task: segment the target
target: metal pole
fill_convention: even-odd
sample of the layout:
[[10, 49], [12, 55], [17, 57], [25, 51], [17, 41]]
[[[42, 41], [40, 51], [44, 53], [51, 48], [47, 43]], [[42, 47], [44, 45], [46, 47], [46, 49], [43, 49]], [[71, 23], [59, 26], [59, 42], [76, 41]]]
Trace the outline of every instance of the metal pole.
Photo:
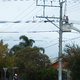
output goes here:
[[58, 80], [62, 80], [62, 61], [60, 57], [62, 56], [62, 1], [60, 4], [60, 20], [59, 27], [60, 25], [59, 34], [59, 69]]
[[4, 80], [6, 80], [6, 72], [8, 68], [3, 68], [4, 72]]
[[14, 77], [14, 67], [12, 67], [13, 75]]
[[4, 71], [4, 80], [6, 80], [6, 71]]
[[43, 17], [45, 17], [45, 0], [43, 0], [44, 5], [43, 6]]
[[36, 0], [36, 7], [38, 4], [38, 0]]
[[5, 73], [5, 80], [6, 80], [6, 71]]

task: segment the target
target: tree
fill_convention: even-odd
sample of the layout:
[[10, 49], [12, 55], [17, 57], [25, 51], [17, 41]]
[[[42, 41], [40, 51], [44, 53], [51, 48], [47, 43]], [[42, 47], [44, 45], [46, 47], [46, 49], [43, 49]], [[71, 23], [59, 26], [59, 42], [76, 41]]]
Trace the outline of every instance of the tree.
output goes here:
[[58, 70], [57, 69], [52, 67], [53, 68], [46, 68], [40, 69], [31, 73], [30, 77], [29, 75], [29, 80], [57, 80], [58, 76]]
[[[49, 66], [50, 65], [50, 61], [48, 56], [44, 54], [41, 53], [38, 47], [33, 47], [33, 48], [28, 46], [28, 47], [23, 48], [15, 53], [16, 55], [15, 56], [16, 66], [18, 67], [19, 73], [20, 74], [26, 76], [27, 76], [32, 72], [35, 70], [36, 70], [46, 67], [44, 66]], [[46, 64], [45, 65], [45, 63], [46, 63]]]
[[14, 45], [10, 50], [10, 52], [12, 55], [17, 51], [21, 49], [22, 48], [18, 45]]
[[70, 74], [71, 80], [80, 80], [80, 68], [79, 70], [80, 66], [80, 47], [77, 45], [72, 44], [74, 45], [70, 46], [72, 45], [66, 45], [65, 50], [64, 48], [65, 53], [62, 58], [63, 58], [63, 61], [66, 62], [66, 67], [70, 72]]
[[19, 39], [23, 41], [21, 42], [17, 45], [15, 45], [10, 49], [10, 53], [13, 54], [17, 51], [23, 48], [28, 46], [32, 47], [32, 46], [35, 41], [32, 39], [27, 39], [29, 38], [24, 35], [22, 35], [22, 37], [21, 35]]
[[29, 38], [24, 35], [23, 35], [19, 37], [21, 38], [19, 39], [22, 39], [24, 41], [19, 43], [19, 44], [22, 48], [25, 47], [29, 46], [32, 47], [32, 46], [35, 41], [32, 39], [27, 39]]
[[14, 56], [11, 57], [9, 52], [8, 45], [7, 44], [3, 44], [3, 40], [1, 40], [0, 43], [0, 71], [2, 75], [3, 71], [3, 67], [7, 67], [9, 71], [10, 68], [11, 70], [14, 64]]
[[[32, 46], [35, 41], [32, 39], [27, 39], [29, 38], [24, 35], [22, 35], [22, 37], [21, 35], [19, 39], [22, 40], [20, 39], [24, 40], [18, 44], [20, 45], [15, 45], [10, 49], [10, 53], [13, 54], [17, 51], [22, 49], [23, 48], [28, 47], [28, 46], [32, 47]], [[40, 47], [41, 48], [37, 48], [44, 53], [45, 52], [44, 48]]]

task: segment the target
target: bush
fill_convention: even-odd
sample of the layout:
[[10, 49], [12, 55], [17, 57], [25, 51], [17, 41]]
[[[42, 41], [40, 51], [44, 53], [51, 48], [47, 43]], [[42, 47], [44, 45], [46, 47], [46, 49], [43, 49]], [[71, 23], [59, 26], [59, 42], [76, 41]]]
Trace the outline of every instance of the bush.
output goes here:
[[33, 74], [32, 72], [28, 78], [30, 80], [57, 80], [58, 74], [58, 72], [56, 68], [51, 68], [45, 69], [47, 68], [43, 69], [41, 69], [33, 72]]

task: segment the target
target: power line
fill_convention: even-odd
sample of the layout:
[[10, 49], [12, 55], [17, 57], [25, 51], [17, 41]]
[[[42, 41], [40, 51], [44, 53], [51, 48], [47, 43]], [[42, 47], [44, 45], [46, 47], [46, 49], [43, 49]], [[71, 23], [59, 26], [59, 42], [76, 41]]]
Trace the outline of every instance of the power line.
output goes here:
[[[22, 12], [17, 16], [15, 16], [17, 17], [12, 20], [15, 20], [16, 19], [21, 15], [27, 10], [31, 7], [33, 7], [31, 6], [35, 3], [33, 3], [30, 5]], [[16, 23], [14, 22], [18, 23], [22, 21], [5, 21], [7, 22], [3, 21], [1, 22], [7, 23], [5, 22], [10, 23]], [[11, 28], [13, 26], [12, 24]], [[5, 26], [7, 26], [6, 24]], [[6, 29], [6, 28], [5, 27], [5, 29]]]
[[[80, 38], [80, 37], [75, 37], [77, 38], [74, 38], [62, 41], [62, 42], [66, 42], [72, 40], [74, 40]], [[55, 43], [46, 47], [43, 48], [48, 48], [58, 44], [60, 43]]]
[[[20, 19], [23, 19], [26, 15], [30, 15], [28, 14], [31, 13], [36, 7], [35, 8], [30, 11], [30, 12], [23, 17]], [[11, 23], [21, 23], [21, 21], [14, 21]], [[28, 9], [33, 6], [30, 6], [30, 7], [26, 9], [18, 16], [16, 18], [20, 16], [23, 12], [26, 12], [24, 11]], [[30, 21], [25, 21], [25, 23], [29, 23], [28, 22], [30, 23]], [[10, 23], [10, 21], [8, 22], [7, 20], [7, 23]], [[31, 21], [34, 23], [36, 21]], [[11, 27], [12, 29], [13, 24]], [[5, 22], [4, 21], [4, 23], [5, 23]], [[10, 27], [10, 26], [9, 25], [9, 27]]]
[[36, 33], [47, 32], [60, 32], [57, 30], [53, 30], [55, 31], [28, 31], [28, 33]]

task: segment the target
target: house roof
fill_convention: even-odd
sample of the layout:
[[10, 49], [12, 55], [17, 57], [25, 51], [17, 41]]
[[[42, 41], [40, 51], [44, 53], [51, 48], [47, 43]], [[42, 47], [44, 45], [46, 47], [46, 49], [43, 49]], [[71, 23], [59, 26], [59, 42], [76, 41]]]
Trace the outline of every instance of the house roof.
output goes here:
[[54, 57], [56, 58], [50, 58], [51, 65], [52, 64], [53, 64], [57, 62], [58, 62], [58, 57]]

